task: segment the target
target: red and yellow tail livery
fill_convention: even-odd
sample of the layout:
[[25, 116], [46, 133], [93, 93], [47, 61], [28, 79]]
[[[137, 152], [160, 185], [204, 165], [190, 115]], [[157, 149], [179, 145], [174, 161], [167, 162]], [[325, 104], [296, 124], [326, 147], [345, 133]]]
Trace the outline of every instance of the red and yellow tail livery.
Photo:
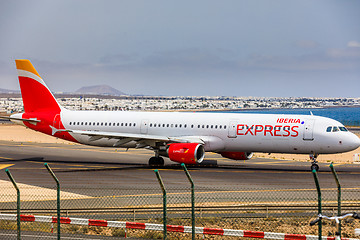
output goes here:
[[18, 73], [19, 82], [23, 101], [24, 111], [20, 116], [16, 116], [20, 119], [29, 119], [23, 122], [24, 125], [34, 130], [50, 135], [72, 141], [77, 142], [69, 133], [59, 131], [59, 129], [65, 129], [61, 120], [61, 114], [62, 108], [58, 103], [53, 95], [30, 61], [25, 59], [15, 60]]
[[60, 113], [61, 110], [59, 105], [51, 92], [33, 66], [29, 60], [15, 60], [18, 73], [19, 80], [24, 107], [25, 113], [38, 112], [53, 112]]

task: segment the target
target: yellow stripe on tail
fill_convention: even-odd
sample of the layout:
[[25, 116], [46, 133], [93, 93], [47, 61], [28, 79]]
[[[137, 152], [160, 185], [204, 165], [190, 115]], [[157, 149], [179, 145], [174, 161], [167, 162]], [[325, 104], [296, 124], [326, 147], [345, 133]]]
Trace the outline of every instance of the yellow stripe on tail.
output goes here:
[[22, 70], [30, 72], [40, 77], [41, 76], [37, 73], [36, 69], [35, 69], [30, 61], [26, 59], [17, 59], [19, 60], [15, 60], [17, 69], [20, 70]]

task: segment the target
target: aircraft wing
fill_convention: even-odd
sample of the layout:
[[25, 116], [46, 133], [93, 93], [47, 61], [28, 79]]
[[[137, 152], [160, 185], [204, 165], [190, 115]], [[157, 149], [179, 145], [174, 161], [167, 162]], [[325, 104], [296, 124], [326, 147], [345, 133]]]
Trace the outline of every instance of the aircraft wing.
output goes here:
[[66, 131], [71, 132], [77, 134], [86, 135], [91, 137], [95, 137], [98, 139], [104, 138], [113, 139], [127, 138], [143, 140], [151, 140], [162, 141], [167, 142], [171, 140], [168, 137], [155, 135], [139, 134], [125, 133], [109, 132], [95, 131], [75, 130], [68, 130]]
[[50, 126], [53, 130], [53, 136], [57, 132], [66, 132], [88, 136], [90, 137], [90, 141], [94, 141], [106, 138], [107, 139], [118, 139], [118, 141], [114, 144], [114, 148], [120, 146], [132, 141], [135, 141], [139, 143], [138, 148], [143, 147], [152, 146], [154, 142], [177, 143], [197, 143], [204, 144], [205, 142], [198, 137], [190, 136], [186, 137], [180, 136], [182, 137], [174, 137], [157, 135], [141, 134], [125, 133], [111, 132], [95, 131], [77, 130], [61, 129], [57, 129], [51, 126]]

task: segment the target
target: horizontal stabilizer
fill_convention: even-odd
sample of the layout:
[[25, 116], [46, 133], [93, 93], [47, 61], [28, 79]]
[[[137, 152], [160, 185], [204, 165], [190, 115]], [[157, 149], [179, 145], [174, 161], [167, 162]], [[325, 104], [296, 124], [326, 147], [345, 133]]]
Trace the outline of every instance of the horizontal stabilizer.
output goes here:
[[27, 119], [14, 117], [0, 116], [0, 118], [5, 119], [19, 121], [23, 121], [32, 123], [36, 123], [41, 122], [40, 120], [36, 119]]

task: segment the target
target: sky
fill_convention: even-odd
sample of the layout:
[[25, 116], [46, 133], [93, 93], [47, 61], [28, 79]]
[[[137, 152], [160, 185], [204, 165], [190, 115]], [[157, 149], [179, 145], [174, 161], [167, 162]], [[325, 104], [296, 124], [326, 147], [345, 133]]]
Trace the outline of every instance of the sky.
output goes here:
[[14, 59], [29, 59], [53, 92], [73, 92], [84, 86], [106, 84], [128, 94], [176, 96], [235, 96], [276, 97], [360, 97], [360, 0], [292, 0], [226, 0], [222, 1], [202, 0], [193, 1], [145, 0], [63, 0], [59, 1], [37, 0], [28, 1], [10, 0], [0, 0], [0, 88], [11, 89], [19, 89]]

